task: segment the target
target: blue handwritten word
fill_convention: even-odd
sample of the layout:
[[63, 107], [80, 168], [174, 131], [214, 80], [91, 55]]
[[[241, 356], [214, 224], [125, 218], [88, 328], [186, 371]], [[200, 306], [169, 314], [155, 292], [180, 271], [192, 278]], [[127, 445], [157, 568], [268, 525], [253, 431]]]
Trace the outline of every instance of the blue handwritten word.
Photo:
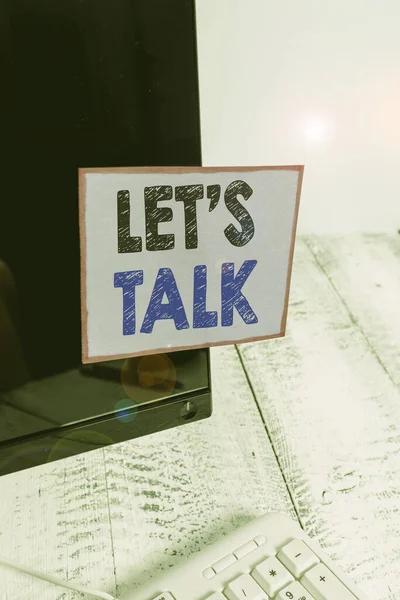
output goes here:
[[[172, 319], [177, 330], [182, 330], [190, 328], [185, 309], [174, 274], [170, 268], [160, 268], [158, 272], [139, 333], [152, 334], [155, 322], [159, 320]], [[235, 276], [234, 263], [223, 263], [221, 269], [221, 326], [228, 327], [233, 326], [234, 308], [245, 324], [251, 325], [257, 323], [258, 319], [242, 291], [244, 285], [257, 264], [257, 260], [245, 260]], [[123, 335], [132, 335], [136, 333], [136, 288], [144, 283], [144, 272], [140, 270], [129, 271], [114, 273], [114, 288], [122, 288], [123, 306]], [[198, 264], [194, 267], [193, 280], [193, 329], [213, 328], [218, 326], [218, 311], [206, 311], [207, 295], [207, 266]], [[165, 295], [167, 302], [163, 302]]]

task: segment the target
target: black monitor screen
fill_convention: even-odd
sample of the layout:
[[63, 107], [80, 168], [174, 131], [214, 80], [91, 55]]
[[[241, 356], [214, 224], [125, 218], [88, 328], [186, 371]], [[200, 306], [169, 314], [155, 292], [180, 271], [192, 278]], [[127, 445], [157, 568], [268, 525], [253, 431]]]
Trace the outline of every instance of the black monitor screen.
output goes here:
[[2, 149], [0, 198], [0, 443], [29, 434], [110, 413], [128, 398], [139, 404], [206, 388], [208, 384], [208, 350], [168, 354], [152, 358], [110, 362], [83, 368], [81, 364], [80, 266], [78, 195], [78, 167], [201, 165], [197, 63], [194, 4], [192, 0], [7, 0], [0, 5], [2, 91], [0, 101]]

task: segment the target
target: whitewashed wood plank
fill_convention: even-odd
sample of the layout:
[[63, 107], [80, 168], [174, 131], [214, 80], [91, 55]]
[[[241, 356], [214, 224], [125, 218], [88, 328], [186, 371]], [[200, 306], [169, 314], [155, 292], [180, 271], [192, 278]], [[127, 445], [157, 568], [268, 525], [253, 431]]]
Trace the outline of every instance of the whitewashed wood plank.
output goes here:
[[372, 348], [384, 365], [390, 376], [396, 384], [400, 384], [400, 318], [399, 314], [400, 298], [400, 235], [396, 234], [368, 235], [362, 234], [342, 237], [307, 237], [306, 242], [321, 267], [345, 303], [357, 327], [362, 331]]
[[[2, 477], [0, 479], [0, 555], [38, 570], [84, 585], [102, 589], [115, 588], [106, 483], [102, 449], [93, 452]], [[0, 566], [2, 600], [60, 600], [79, 599], [80, 595], [18, 573]]]
[[295, 516], [288, 492], [247, 382], [235, 348], [231, 346], [212, 349], [212, 358], [214, 414], [211, 419], [150, 437], [120, 445], [106, 451], [108, 484], [112, 531], [119, 596], [123, 598], [128, 590], [134, 589], [165, 569], [178, 563], [195, 551], [199, 550], [252, 518], [272, 510], [282, 511]]
[[[117, 584], [119, 596], [225, 534], [241, 523], [268, 511], [279, 510], [294, 516], [293, 506], [235, 348], [215, 348], [212, 355], [214, 414], [210, 419], [34, 469], [0, 478], [0, 554], [60, 577], [73, 577], [77, 582], [115, 594]], [[77, 600], [81, 596], [23, 576], [1, 568], [0, 574], [7, 587], [7, 600]]]
[[287, 337], [279, 340], [241, 345], [240, 351], [272, 440], [277, 456], [306, 531], [315, 537], [371, 598], [393, 600], [400, 597], [400, 505], [399, 492], [400, 470], [400, 393], [348, 312], [342, 300], [314, 259], [306, 244], [299, 239], [296, 249]]

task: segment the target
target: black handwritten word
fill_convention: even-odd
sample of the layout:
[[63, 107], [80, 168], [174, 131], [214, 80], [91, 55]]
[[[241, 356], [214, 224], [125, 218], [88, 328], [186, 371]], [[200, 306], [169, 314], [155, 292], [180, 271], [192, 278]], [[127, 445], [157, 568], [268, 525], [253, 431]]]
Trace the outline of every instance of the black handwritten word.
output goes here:
[[[174, 274], [170, 268], [160, 268], [158, 272], [140, 330], [144, 334], [151, 334], [156, 320], [173, 319], [177, 331], [190, 328], [187, 313]], [[220, 304], [221, 314], [221, 326], [228, 327], [233, 325], [234, 308], [246, 325], [257, 324], [258, 318], [241, 290], [257, 264], [257, 260], [245, 260], [235, 276], [235, 263], [223, 263], [221, 267], [221, 300]], [[123, 336], [136, 334], [136, 288], [144, 283], [144, 270], [134, 270], [114, 273], [114, 288], [122, 288], [123, 306]], [[193, 321], [193, 328], [213, 328], [218, 326], [218, 311], [206, 311], [207, 295], [207, 267], [203, 265], [196, 265], [193, 272], [193, 304], [192, 309]], [[168, 302], [162, 302], [165, 296]]]
[[[198, 248], [197, 206], [197, 202], [204, 199], [204, 185], [195, 185], [175, 186], [175, 191], [171, 185], [144, 187], [144, 195], [146, 238], [146, 251], [161, 251], [174, 249], [175, 243], [175, 237], [173, 233], [159, 234], [158, 229], [159, 223], [169, 222], [173, 220], [173, 209], [169, 206], [160, 206], [161, 202], [171, 201], [175, 195], [175, 201], [183, 205], [185, 226], [185, 249], [194, 249]], [[241, 230], [231, 223], [225, 228], [224, 233], [229, 242], [234, 246], [239, 247], [245, 246], [253, 238], [255, 230], [253, 219], [240, 201], [240, 195], [246, 202], [253, 193], [252, 188], [244, 181], [238, 180], [231, 183], [225, 190], [224, 197], [225, 206], [233, 217], [238, 221]], [[143, 248], [142, 237], [130, 235], [130, 192], [126, 190], [120, 190], [117, 195], [118, 227], [118, 253], [128, 253], [141, 252]], [[221, 194], [221, 185], [207, 185], [207, 199], [210, 200], [209, 212], [213, 211], [218, 204]]]

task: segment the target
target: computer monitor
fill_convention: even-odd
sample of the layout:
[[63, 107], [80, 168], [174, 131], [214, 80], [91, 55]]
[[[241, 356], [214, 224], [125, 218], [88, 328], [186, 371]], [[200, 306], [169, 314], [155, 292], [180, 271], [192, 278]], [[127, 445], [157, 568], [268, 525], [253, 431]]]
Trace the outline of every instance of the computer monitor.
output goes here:
[[201, 165], [199, 101], [194, 0], [13, 0], [0, 5], [2, 93], [0, 97], [2, 144], [0, 215], [0, 475], [207, 417], [211, 414], [211, 386], [208, 348], [87, 365], [81, 365], [80, 266], [78, 186], [79, 167], [184, 166]]

